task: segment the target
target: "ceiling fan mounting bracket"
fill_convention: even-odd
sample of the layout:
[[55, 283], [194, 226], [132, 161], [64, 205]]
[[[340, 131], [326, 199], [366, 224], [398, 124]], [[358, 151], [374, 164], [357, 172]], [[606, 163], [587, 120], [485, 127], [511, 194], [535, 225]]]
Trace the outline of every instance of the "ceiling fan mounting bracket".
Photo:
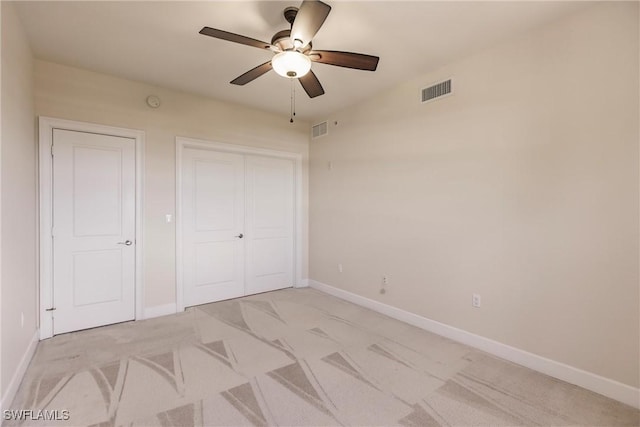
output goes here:
[[284, 9], [283, 14], [287, 22], [292, 25], [294, 21], [299, 9], [295, 7], [288, 7]]

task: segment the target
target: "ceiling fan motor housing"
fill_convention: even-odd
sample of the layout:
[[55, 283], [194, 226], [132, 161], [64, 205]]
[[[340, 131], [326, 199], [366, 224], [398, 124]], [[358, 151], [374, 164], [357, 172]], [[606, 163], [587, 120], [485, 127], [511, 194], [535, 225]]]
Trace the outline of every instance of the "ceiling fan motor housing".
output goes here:
[[291, 29], [288, 29], [277, 32], [272, 38], [270, 43], [280, 49], [281, 51], [296, 50], [302, 53], [308, 53], [312, 48], [312, 44], [311, 42], [306, 46], [302, 49], [297, 49], [290, 37], [291, 33]]

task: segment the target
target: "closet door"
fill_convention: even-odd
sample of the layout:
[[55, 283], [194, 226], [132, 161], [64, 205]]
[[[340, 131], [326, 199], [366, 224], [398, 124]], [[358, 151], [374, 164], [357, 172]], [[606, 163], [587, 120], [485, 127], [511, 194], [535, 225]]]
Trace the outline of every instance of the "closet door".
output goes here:
[[244, 223], [245, 203], [245, 182], [244, 159], [243, 155], [204, 150], [185, 149], [183, 153], [182, 174], [182, 211], [183, 297], [185, 306], [191, 306], [245, 295], [244, 277], [245, 265]]
[[294, 278], [294, 171], [293, 160], [254, 156], [246, 156], [246, 255], [246, 294], [252, 294], [284, 288], [293, 286]]

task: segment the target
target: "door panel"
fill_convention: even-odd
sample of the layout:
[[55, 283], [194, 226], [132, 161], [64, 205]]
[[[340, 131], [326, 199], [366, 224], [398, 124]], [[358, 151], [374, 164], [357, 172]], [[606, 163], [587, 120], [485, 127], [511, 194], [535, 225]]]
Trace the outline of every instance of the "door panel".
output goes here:
[[290, 242], [288, 238], [269, 238], [267, 239], [253, 239], [252, 243], [255, 256], [252, 270], [256, 277], [285, 273], [289, 268], [288, 257], [288, 246]]
[[239, 197], [235, 194], [237, 189], [236, 183], [238, 163], [233, 161], [228, 162], [220, 159], [194, 159], [195, 170], [194, 181], [195, 192], [194, 196], [196, 231], [233, 231], [241, 220], [237, 215]]
[[[54, 334], [89, 328], [133, 319], [135, 315], [135, 145], [134, 139], [55, 129], [53, 136], [54, 151], [53, 166], [53, 217], [54, 231], [53, 250]], [[130, 246], [119, 244], [128, 240], [132, 242]]]
[[106, 235], [118, 235], [122, 233], [122, 202], [121, 198], [122, 176], [122, 151], [119, 147], [112, 148], [89, 146], [73, 146], [72, 150], [73, 174], [73, 221], [74, 233], [75, 237]]
[[94, 251], [86, 251], [73, 254], [73, 303], [74, 307], [117, 301], [122, 300], [122, 286], [120, 286], [122, 275], [121, 250], [115, 249], [116, 250]]
[[244, 240], [238, 237], [244, 230], [244, 160], [241, 155], [202, 150], [186, 149], [183, 154], [182, 181], [183, 285], [183, 296], [185, 307], [244, 295]]
[[212, 284], [216, 284], [233, 282], [236, 276], [234, 243], [230, 244], [227, 242], [205, 242], [205, 243], [195, 243], [195, 286], [206, 286]]
[[246, 156], [247, 180], [247, 228], [247, 294], [250, 294], [291, 287], [294, 281], [293, 275], [294, 245], [293, 241], [294, 231], [294, 166], [292, 160], [254, 156]]

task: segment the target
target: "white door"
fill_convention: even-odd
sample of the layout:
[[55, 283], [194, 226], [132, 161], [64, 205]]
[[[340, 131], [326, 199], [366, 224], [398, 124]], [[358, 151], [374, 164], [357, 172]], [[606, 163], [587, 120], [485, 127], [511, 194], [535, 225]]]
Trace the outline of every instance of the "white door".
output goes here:
[[135, 139], [55, 129], [53, 135], [53, 301], [53, 333], [57, 334], [130, 320], [135, 316]]
[[186, 149], [183, 153], [182, 184], [183, 282], [183, 295], [185, 307], [244, 295], [244, 211], [245, 207], [244, 176], [244, 159], [242, 155], [203, 150]]
[[182, 277], [184, 306], [190, 306], [293, 286], [294, 267], [294, 162], [290, 160], [187, 148], [183, 151], [181, 192], [182, 196], [182, 215], [180, 219], [182, 231]]
[[246, 294], [252, 294], [289, 287], [293, 286], [294, 234], [294, 165], [292, 160], [253, 156], [247, 156], [246, 161], [247, 197], [246, 236], [247, 234]]

